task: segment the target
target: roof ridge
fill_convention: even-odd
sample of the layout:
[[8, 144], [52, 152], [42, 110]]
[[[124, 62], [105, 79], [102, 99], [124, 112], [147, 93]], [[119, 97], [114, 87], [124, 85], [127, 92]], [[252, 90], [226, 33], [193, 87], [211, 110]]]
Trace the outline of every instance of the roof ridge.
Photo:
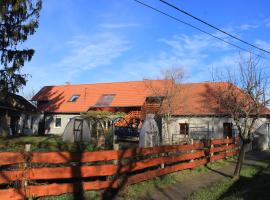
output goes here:
[[146, 81], [164, 81], [166, 80], [150, 79], [143, 79], [145, 80], [140, 80], [128, 81], [124, 81], [108, 82], [103, 82], [89, 83], [85, 83], [71, 84], [55, 85], [48, 85], [43, 87], [57, 87], [72, 86], [76, 86], [91, 85], [97, 85], [106, 84], [121, 83], [134, 83], [138, 82], [138, 83]]
[[184, 85], [188, 85], [203, 84], [216, 84], [214, 83], [218, 84], [223, 83], [227, 83], [224, 81], [217, 81], [219, 82], [213, 81], [205, 81], [201, 82], [191, 82], [179, 83], [180, 86], [181, 84]]

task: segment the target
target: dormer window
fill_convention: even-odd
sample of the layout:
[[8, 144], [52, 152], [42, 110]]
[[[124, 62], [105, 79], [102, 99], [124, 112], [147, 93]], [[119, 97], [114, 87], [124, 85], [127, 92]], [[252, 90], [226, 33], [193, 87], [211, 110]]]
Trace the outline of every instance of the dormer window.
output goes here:
[[77, 100], [80, 96], [81, 95], [74, 95], [67, 101], [70, 102], [76, 102]]

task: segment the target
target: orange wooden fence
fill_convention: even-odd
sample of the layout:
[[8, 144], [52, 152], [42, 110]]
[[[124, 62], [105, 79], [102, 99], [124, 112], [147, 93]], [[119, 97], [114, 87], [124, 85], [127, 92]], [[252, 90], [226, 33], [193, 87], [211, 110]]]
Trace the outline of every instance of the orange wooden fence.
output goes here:
[[14, 153], [8, 152], [0, 153], [0, 199], [23, 199], [30, 196], [34, 197], [56, 195], [71, 192], [79, 192], [79, 190], [95, 190], [117, 188], [123, 187], [125, 185], [132, 184], [151, 179], [155, 177], [182, 170], [194, 168], [201, 165], [227, 157], [236, 155], [239, 150], [239, 139], [220, 139], [195, 143], [191, 145], [177, 145], [130, 149], [119, 151], [114, 150], [78, 153], [64, 152], [28, 153]]

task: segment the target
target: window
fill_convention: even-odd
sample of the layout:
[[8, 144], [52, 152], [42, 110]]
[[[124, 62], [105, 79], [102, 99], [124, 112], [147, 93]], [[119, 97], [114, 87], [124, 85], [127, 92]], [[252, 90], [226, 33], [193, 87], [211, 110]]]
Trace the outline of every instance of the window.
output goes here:
[[223, 123], [223, 131], [224, 137], [228, 137], [226, 136], [231, 137], [232, 137], [232, 123]]
[[188, 135], [189, 128], [189, 124], [187, 123], [179, 123], [180, 127], [180, 134], [183, 135]]
[[146, 102], [149, 103], [161, 103], [164, 98], [163, 96], [149, 96], [147, 97], [146, 98]]
[[115, 94], [105, 94], [101, 95], [101, 96], [96, 103], [96, 105], [94, 106], [99, 107], [109, 106], [113, 100], [115, 96]]
[[61, 118], [57, 117], [55, 119], [55, 127], [57, 128], [61, 127]]
[[79, 95], [74, 95], [67, 101], [72, 102], [76, 102], [79, 97], [81, 96]]

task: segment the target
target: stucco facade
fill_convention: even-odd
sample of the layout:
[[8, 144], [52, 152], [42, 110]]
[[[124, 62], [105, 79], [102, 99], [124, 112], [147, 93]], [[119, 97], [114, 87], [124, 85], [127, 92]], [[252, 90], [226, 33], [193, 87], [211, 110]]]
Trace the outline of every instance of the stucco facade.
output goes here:
[[[178, 116], [180, 117], [173, 117], [170, 124], [169, 131], [164, 119], [162, 121], [162, 136], [164, 139], [165, 143], [169, 143], [170, 140], [172, 143], [176, 143], [180, 140], [189, 137], [196, 139], [200, 139], [205, 138], [209, 139], [212, 138], [223, 138], [227, 136], [224, 130], [224, 124], [232, 123], [232, 136], [235, 136], [237, 133], [237, 129], [233, 122], [232, 118], [224, 117], [184, 117]], [[265, 118], [260, 118], [255, 125], [254, 145], [259, 149], [269, 149], [270, 146], [269, 119]], [[180, 124], [188, 124], [188, 134], [180, 134]]]
[[[79, 116], [79, 114], [46, 114], [45, 117], [44, 122], [45, 128], [44, 126], [45, 132], [45, 134], [49, 134], [62, 135], [64, 131], [66, 126], [70, 120], [70, 119], [74, 117]], [[60, 127], [59, 124], [59, 118], [61, 122], [60, 123]], [[58, 119], [58, 123], [57, 121]]]
[[[227, 123], [227, 124], [232, 123], [232, 130], [231, 136], [237, 135], [237, 130], [234, 124], [232, 119], [227, 117], [205, 117], [201, 116], [199, 117], [193, 117], [180, 116], [176, 117], [173, 117], [170, 124], [169, 131], [164, 119], [161, 120], [161, 129], [162, 133], [161, 136], [164, 144], [176, 143], [187, 138], [200, 139], [223, 138], [227, 136], [224, 130], [224, 124]], [[30, 134], [31, 133], [37, 133], [40, 128], [40, 124], [43, 123], [44, 125], [45, 134], [62, 135], [64, 131], [66, 126], [72, 117], [80, 116], [77, 114], [64, 114], [56, 114], [36, 115], [29, 117], [28, 121], [29, 125], [27, 126], [32, 128], [28, 130]], [[261, 150], [269, 149], [270, 145], [270, 120], [266, 118], [260, 118], [257, 122], [255, 126], [255, 130], [254, 140], [253, 144], [254, 148], [263, 149]], [[180, 124], [188, 124], [188, 134], [180, 134]]]

